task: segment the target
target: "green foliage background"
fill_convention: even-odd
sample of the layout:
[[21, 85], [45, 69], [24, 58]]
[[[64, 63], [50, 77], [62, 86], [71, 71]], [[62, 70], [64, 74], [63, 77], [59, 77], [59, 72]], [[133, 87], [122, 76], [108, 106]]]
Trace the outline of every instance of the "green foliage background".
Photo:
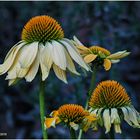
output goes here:
[[[99, 45], [108, 49], [112, 52], [118, 51], [126, 49], [131, 52], [130, 56], [124, 59], [119, 63], [114, 65], [110, 71], [106, 73], [102, 68], [99, 72], [96, 81], [98, 83], [103, 80], [112, 79], [119, 81], [126, 89], [131, 98], [133, 103], [138, 111], [140, 111], [140, 45], [140, 2], [88, 2], [62, 2], [60, 1], [56, 2], [42, 1], [6, 2], [0, 1], [0, 62], [2, 63], [6, 54], [11, 47], [20, 40], [22, 29], [27, 21], [32, 17], [38, 15], [49, 15], [58, 20], [65, 32], [65, 37], [72, 38], [75, 34], [86, 46]], [[21, 80], [17, 85], [8, 88], [8, 82], [3, 79], [5, 79], [5, 75], [0, 77], [0, 133], [5, 132], [7, 133], [7, 137], [1, 137], [4, 138], [41, 138], [41, 131], [39, 114], [38, 85], [39, 81], [38, 77], [31, 83], [26, 83], [25, 80]], [[85, 74], [83, 73], [81, 77], [68, 74], [68, 85], [64, 84], [55, 77], [53, 71], [46, 82], [46, 104], [48, 109], [45, 115], [48, 115], [51, 111], [56, 109], [61, 105], [67, 103], [74, 103], [84, 105], [90, 82], [91, 73]], [[116, 138], [140, 138], [139, 136], [140, 130], [132, 128], [123, 122], [122, 129], [122, 135], [117, 134]], [[69, 138], [69, 134], [67, 129], [60, 125], [53, 129], [54, 128], [49, 129], [49, 138]], [[104, 134], [105, 130], [100, 128], [98, 132], [94, 132], [90, 130], [84, 136], [84, 138], [107, 138], [108, 136]]]

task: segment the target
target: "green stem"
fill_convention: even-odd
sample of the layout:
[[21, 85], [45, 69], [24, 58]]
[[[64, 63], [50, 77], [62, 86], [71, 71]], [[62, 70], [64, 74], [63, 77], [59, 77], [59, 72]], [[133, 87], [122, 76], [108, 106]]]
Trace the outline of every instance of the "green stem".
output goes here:
[[47, 139], [47, 137], [48, 139], [47, 132], [44, 127], [44, 123], [45, 111], [45, 103], [44, 99], [45, 93], [45, 82], [44, 81], [40, 81], [40, 89], [39, 94], [40, 108], [40, 112], [41, 122], [43, 135], [43, 139]]
[[71, 139], [76, 139], [76, 135], [75, 130], [71, 127], [69, 127], [70, 135]]
[[[96, 77], [97, 69], [98, 68], [94, 67], [92, 74], [90, 86], [88, 96], [86, 102], [85, 109], [88, 109], [88, 103], [94, 88], [95, 88], [95, 83]], [[78, 136], [78, 139], [81, 139], [83, 132], [81, 129]]]

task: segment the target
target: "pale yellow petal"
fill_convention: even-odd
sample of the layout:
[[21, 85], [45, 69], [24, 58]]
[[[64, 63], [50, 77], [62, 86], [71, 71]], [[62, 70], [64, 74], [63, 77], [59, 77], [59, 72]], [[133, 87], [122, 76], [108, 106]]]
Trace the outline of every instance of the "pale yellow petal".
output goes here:
[[86, 63], [89, 63], [95, 60], [97, 56], [98, 55], [91, 54], [89, 54], [85, 56], [84, 59]]
[[59, 43], [56, 41], [52, 41], [52, 45], [53, 49], [52, 54], [52, 58], [55, 64], [61, 68], [62, 70], [66, 70], [66, 58], [64, 50], [64, 46], [63, 46]]
[[15, 84], [20, 80], [18, 79], [10, 79], [8, 82], [9, 87], [10, 86]]
[[111, 66], [111, 61], [108, 59], [104, 59], [104, 64], [103, 65], [106, 71], [110, 70]]
[[29, 68], [35, 59], [38, 51], [38, 42], [34, 42], [29, 44], [28, 44], [23, 47], [19, 52], [18, 64], [19, 62], [20, 64], [22, 69], [23, 68]]
[[104, 133], [108, 133], [110, 130], [111, 126], [111, 122], [109, 113], [109, 109], [105, 109], [103, 113], [103, 117], [104, 125], [106, 129], [106, 132]]
[[81, 74], [77, 72], [74, 64], [70, 56], [66, 50], [64, 48], [66, 57], [67, 62], [67, 66], [68, 70], [75, 74], [79, 75]]
[[129, 51], [128, 53], [125, 49], [125, 51], [120, 51], [116, 53], [112, 54], [106, 58], [110, 59], [113, 59], [114, 60], [123, 58], [129, 55], [130, 53]]
[[33, 63], [30, 67], [30, 69], [29, 69], [27, 74], [26, 74], [25, 78], [27, 82], [31, 82], [35, 77], [38, 71], [39, 67], [39, 53], [38, 53]]
[[19, 78], [23, 78], [27, 73], [29, 69], [30, 68], [20, 68], [17, 74], [18, 79]]
[[42, 81], [43, 81], [48, 77], [49, 71], [47, 64], [46, 65], [45, 61], [46, 63], [45, 58], [47, 54], [47, 50], [46, 52], [45, 46], [41, 45], [39, 47], [40, 60], [39, 64], [40, 62], [40, 66], [42, 75]]
[[65, 39], [59, 41], [67, 48], [67, 49], [69, 53], [73, 60], [77, 63], [82, 67], [88, 71], [90, 70], [89, 66], [85, 63], [83, 59], [80, 55], [77, 49], [70, 41], [71, 40]]
[[76, 36], [73, 36], [73, 40], [75, 41], [78, 46], [84, 46]]
[[60, 69], [57, 65], [53, 64], [53, 69], [55, 73], [58, 78], [59, 79], [63, 81], [65, 83], [67, 83], [66, 76], [66, 74], [64, 70]]
[[16, 79], [18, 76], [18, 75], [20, 68], [20, 64], [19, 64], [17, 59], [16, 59], [13, 64], [9, 71], [8, 70], [8, 75], [6, 76], [6, 80], [12, 79]]
[[120, 124], [114, 124], [114, 128], [116, 133], [121, 133], [121, 131]]
[[13, 47], [9, 52], [6, 57], [3, 64], [1, 65], [0, 66], [0, 75], [1, 75], [8, 71], [13, 64], [17, 55], [17, 54], [21, 48], [26, 44], [24, 43], [19, 43], [18, 45]]

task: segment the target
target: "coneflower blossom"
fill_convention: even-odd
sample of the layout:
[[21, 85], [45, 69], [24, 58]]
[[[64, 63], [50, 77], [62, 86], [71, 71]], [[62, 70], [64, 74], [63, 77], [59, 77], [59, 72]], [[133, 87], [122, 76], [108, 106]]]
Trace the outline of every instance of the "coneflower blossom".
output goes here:
[[108, 80], [100, 83], [93, 92], [89, 102], [90, 111], [95, 114], [99, 117], [99, 121], [98, 121], [101, 126], [104, 125], [106, 129], [106, 133], [108, 133], [110, 130], [112, 125], [114, 124], [114, 128], [116, 133], [121, 133], [121, 127], [120, 127], [122, 120], [124, 120], [131, 126], [135, 128], [140, 128], [140, 114], [136, 111], [131, 102], [130, 98], [126, 92], [126, 91], [119, 83], [115, 81]]
[[83, 57], [86, 63], [91, 63], [92, 61], [93, 65], [94, 66], [98, 66], [103, 65], [106, 71], [110, 70], [112, 63], [117, 63], [121, 60], [120, 59], [125, 57], [129, 55], [131, 53], [126, 51], [127, 50], [116, 52], [118, 53], [111, 54], [109, 50], [106, 49], [99, 46], [92, 46], [88, 48], [86, 47], [74, 36], [74, 41], [75, 41], [74, 43], [77, 47], [80, 53]]
[[47, 118], [46, 117], [45, 122], [44, 124], [46, 128], [50, 128], [51, 126], [55, 127], [55, 125], [61, 122], [62, 122], [67, 125], [71, 127], [75, 130], [76, 130], [81, 127], [84, 131], [86, 131], [91, 127], [91, 123], [93, 125], [97, 119], [96, 116], [97, 115], [92, 114], [92, 115], [86, 110], [81, 106], [79, 105], [71, 104], [68, 104], [61, 106], [59, 109], [54, 111], [50, 114], [51, 118]]
[[42, 16], [38, 16], [34, 17], [28, 21], [26, 25], [24, 26], [21, 37], [21, 41], [14, 45], [8, 53], [5, 59], [3, 64], [0, 65], [0, 75], [1, 75], [7, 72], [8, 74], [5, 80], [9, 80], [9, 85], [10, 85], [17, 81], [18, 79], [25, 78], [27, 82], [31, 82], [35, 77], [38, 71], [40, 65], [42, 76], [42, 81], [44, 81], [48, 76], [51, 68], [54, 68], [53, 69], [55, 73], [58, 78], [66, 83], [67, 83], [66, 76], [66, 70], [68, 70], [75, 74], [79, 74], [76, 70], [74, 65], [73, 60], [88, 71], [89, 70], [88, 66], [84, 61], [80, 55], [77, 49], [73, 44], [71, 40], [64, 38], [64, 33], [61, 27], [56, 20], [49, 16], [44, 15]]

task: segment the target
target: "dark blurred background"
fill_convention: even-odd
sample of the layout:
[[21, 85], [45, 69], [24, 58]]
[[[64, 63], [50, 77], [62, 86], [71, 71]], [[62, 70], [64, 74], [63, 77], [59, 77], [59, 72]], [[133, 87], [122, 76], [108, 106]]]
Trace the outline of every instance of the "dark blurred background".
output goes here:
[[[26, 22], [32, 17], [39, 15], [48, 15], [54, 17], [62, 26], [65, 32], [65, 37], [72, 38], [75, 34], [86, 46], [99, 45], [108, 49], [113, 53], [114, 52], [126, 49], [131, 52], [131, 55], [124, 59], [122, 59], [120, 63], [114, 64], [109, 72], [105, 72], [103, 68], [98, 72], [98, 75], [96, 81], [98, 83], [103, 80], [112, 79], [119, 81], [126, 89], [131, 98], [134, 105], [137, 110], [140, 111], [140, 38], [140, 2], [74, 2], [55, 2], [43, 1], [17, 2], [0, 2], [0, 63], [2, 63], [9, 49], [21, 39], [21, 31]], [[7, 136], [0, 136], [0, 138], [41, 138], [41, 131], [39, 110], [38, 92], [39, 88], [38, 84], [39, 80], [37, 76], [32, 83], [26, 83], [25, 80], [21, 80], [17, 85], [8, 87], [8, 81], [5, 81], [5, 75], [0, 77], [0, 133], [7, 133]], [[80, 77], [67, 74], [69, 84], [67, 85], [57, 79], [53, 72], [46, 81], [46, 102], [47, 110], [46, 115], [50, 113], [51, 111], [56, 109], [61, 105], [67, 103], [76, 103], [84, 106], [86, 97], [90, 83], [91, 73], [84, 74]], [[117, 134], [115, 138], [140, 138], [140, 130], [130, 127], [127, 123], [123, 122], [122, 127], [122, 134]], [[68, 130], [61, 125], [57, 125], [56, 129], [52, 128], [48, 130], [49, 138], [69, 138]], [[104, 134], [105, 130], [100, 128], [98, 132], [94, 132], [90, 130], [84, 135], [84, 138], [108, 138], [108, 135]]]

